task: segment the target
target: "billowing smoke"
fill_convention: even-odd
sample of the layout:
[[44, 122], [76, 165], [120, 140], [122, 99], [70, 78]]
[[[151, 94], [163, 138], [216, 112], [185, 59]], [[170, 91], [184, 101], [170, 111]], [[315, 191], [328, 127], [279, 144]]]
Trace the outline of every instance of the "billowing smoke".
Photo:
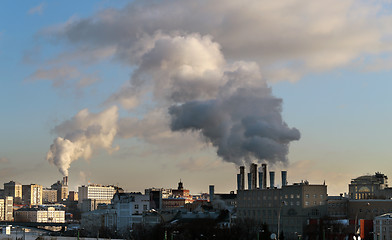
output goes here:
[[[210, 142], [217, 148], [217, 154], [225, 160], [240, 165], [245, 161], [250, 162], [256, 159], [268, 161], [272, 163], [277, 162], [287, 163], [288, 146], [291, 141], [300, 139], [300, 133], [297, 129], [288, 127], [286, 123], [282, 120], [281, 111], [282, 100], [273, 96], [270, 88], [266, 85], [262, 79], [253, 79], [255, 69], [250, 68], [246, 69], [238, 69], [233, 72], [226, 72], [225, 75], [231, 77], [216, 98], [208, 100], [201, 100], [191, 101], [170, 107], [169, 112], [172, 118], [171, 125], [172, 130], [177, 131], [185, 131], [189, 130], [198, 131]], [[253, 81], [247, 84], [242, 78], [246, 76], [248, 81], [253, 80], [260, 86], [256, 87]]]
[[118, 110], [116, 106], [113, 106], [100, 113], [95, 114], [90, 112], [86, 109], [82, 110], [72, 118], [55, 127], [54, 132], [60, 136], [55, 139], [48, 152], [46, 158], [49, 162], [55, 165], [64, 176], [68, 176], [68, 170], [72, 162], [80, 158], [89, 159], [92, 155], [94, 149], [103, 148], [110, 152], [117, 149], [112, 146], [113, 140], [117, 133], [117, 128]]

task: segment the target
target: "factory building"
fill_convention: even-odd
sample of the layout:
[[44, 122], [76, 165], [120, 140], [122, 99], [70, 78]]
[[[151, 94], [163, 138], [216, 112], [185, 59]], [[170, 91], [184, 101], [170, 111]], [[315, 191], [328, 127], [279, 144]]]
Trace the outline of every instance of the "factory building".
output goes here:
[[[327, 187], [324, 183], [319, 185], [311, 184], [306, 181], [289, 185], [287, 183], [287, 172], [283, 170], [281, 188], [275, 187], [275, 172], [270, 172], [270, 187], [267, 188], [266, 178], [267, 166], [262, 164], [261, 179], [259, 183], [259, 188], [244, 190], [238, 189], [237, 200], [237, 218], [242, 219], [251, 219], [261, 224], [264, 223], [268, 225], [270, 230], [274, 232], [283, 231], [285, 237], [292, 238], [296, 237], [295, 233], [298, 234], [303, 234], [303, 229], [307, 224], [309, 219], [319, 219], [327, 215]], [[251, 176], [250, 185], [252, 188], [253, 180], [253, 176]]]
[[40, 185], [35, 184], [32, 184], [28, 185], [22, 185], [22, 199], [25, 205], [41, 205], [42, 203], [42, 197], [43, 187]]

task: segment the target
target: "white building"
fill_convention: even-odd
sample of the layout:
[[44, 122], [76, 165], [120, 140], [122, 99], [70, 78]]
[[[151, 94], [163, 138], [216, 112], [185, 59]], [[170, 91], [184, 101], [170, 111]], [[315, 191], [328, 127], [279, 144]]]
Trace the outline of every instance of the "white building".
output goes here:
[[114, 196], [112, 200], [113, 209], [115, 210], [115, 221], [110, 221], [108, 218], [108, 222], [117, 222], [117, 231], [127, 230], [125, 229], [130, 228], [136, 223], [142, 223], [143, 213], [147, 212], [150, 208], [150, 199], [149, 195], [144, 195], [140, 193], [121, 193], [117, 192]]
[[53, 207], [38, 206], [40, 207], [26, 208], [22, 208], [16, 211], [15, 212], [15, 221], [20, 222], [32, 222], [53, 223], [64, 223], [65, 221], [65, 211], [61, 209]]
[[83, 212], [88, 211], [96, 210], [99, 203], [100, 204], [108, 204], [112, 201], [111, 200], [116, 192], [116, 187], [112, 186], [106, 186], [94, 184], [90, 184], [86, 186], [84, 185], [78, 188], [78, 203], [79, 207]]
[[373, 225], [373, 229], [374, 239], [381, 240], [385, 240], [392, 239], [392, 213], [385, 213], [387, 214], [383, 214], [374, 218]]
[[11, 196], [7, 196], [1, 199], [0, 200], [0, 221], [12, 221], [13, 219], [13, 197]]

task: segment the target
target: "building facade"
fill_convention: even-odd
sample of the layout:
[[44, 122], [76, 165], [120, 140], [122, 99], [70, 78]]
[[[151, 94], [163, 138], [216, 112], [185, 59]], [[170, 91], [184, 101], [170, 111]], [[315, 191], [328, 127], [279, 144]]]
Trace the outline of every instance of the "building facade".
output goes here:
[[327, 185], [312, 185], [307, 182], [303, 182], [290, 185], [286, 185], [281, 188], [253, 189], [254, 190], [238, 190], [237, 199], [237, 218], [244, 220], [251, 219], [261, 224], [267, 224], [270, 230], [274, 232], [283, 231], [285, 237], [293, 238], [298, 234], [303, 234], [303, 230], [309, 219], [319, 219], [327, 215]]
[[65, 221], [65, 211], [61, 209], [53, 207], [46, 207], [40, 206], [38, 207], [26, 208], [22, 208], [16, 211], [15, 212], [15, 221], [20, 222], [31, 222], [52, 223], [64, 223]]
[[22, 184], [12, 181], [11, 181], [7, 183], [4, 183], [4, 196], [12, 196], [14, 200], [15, 203], [21, 203], [22, 199]]
[[378, 240], [385, 240], [392, 239], [392, 213], [385, 213], [387, 214], [383, 214], [374, 218], [373, 225], [373, 239]]
[[42, 197], [43, 187], [40, 185], [35, 184], [32, 184], [28, 185], [22, 185], [22, 199], [25, 205], [41, 205], [42, 203]]
[[49, 203], [56, 203], [58, 198], [57, 197], [57, 190], [51, 189], [43, 189], [42, 192], [42, 201], [44, 204]]
[[57, 192], [57, 197], [56, 201], [59, 202], [59, 203], [68, 199], [68, 177], [64, 177], [62, 181], [63, 182], [58, 181], [55, 183], [51, 185], [51, 189], [56, 190]]
[[5, 196], [5, 197], [0, 199], [0, 221], [13, 221], [13, 197], [11, 196]]
[[357, 178], [353, 179], [349, 185], [349, 198], [357, 200], [362, 199], [386, 198], [384, 192], [388, 187], [388, 177], [381, 173], [377, 172], [373, 175], [369, 175], [361, 176]]

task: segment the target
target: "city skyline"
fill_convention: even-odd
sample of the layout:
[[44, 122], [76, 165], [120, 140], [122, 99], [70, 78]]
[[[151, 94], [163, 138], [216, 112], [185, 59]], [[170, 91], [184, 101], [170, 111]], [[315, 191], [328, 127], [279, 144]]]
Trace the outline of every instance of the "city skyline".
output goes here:
[[[389, 176], [392, 172], [387, 167], [392, 156], [389, 146], [392, 133], [391, 82], [391, 30], [387, 28], [392, 20], [390, 3], [384, 1], [364, 2], [340, 1], [329, 3], [292, 1], [288, 3], [274, 3], [250, 0], [245, 2], [212, 1], [196, 3], [189, 1], [98, 1], [68, 2], [24, 1], [22, 5], [7, 1], [0, 3], [0, 52], [2, 80], [1, 97], [0, 180], [4, 183], [13, 180], [24, 184], [35, 183], [48, 186], [62, 178], [64, 174], [69, 175], [70, 190], [76, 190], [76, 186], [91, 183], [119, 185], [127, 190], [138, 191], [151, 187], [175, 187], [180, 178], [193, 193], [207, 192], [209, 184], [215, 185], [217, 192], [228, 192], [236, 189], [236, 175], [239, 165], [250, 155], [263, 156], [267, 151], [253, 151], [246, 137], [231, 158], [233, 145], [223, 146], [221, 134], [218, 139], [206, 124], [184, 125], [184, 116], [175, 114], [184, 103], [201, 103], [195, 116], [205, 116], [207, 111], [224, 109], [236, 95], [232, 93], [238, 88], [261, 89], [256, 95], [245, 94], [264, 103], [267, 98], [280, 103], [271, 107], [278, 123], [272, 134], [281, 134], [282, 149], [269, 155], [269, 170], [287, 170], [289, 183], [305, 180], [316, 184], [327, 183], [329, 194], [334, 195], [347, 191], [351, 179], [368, 173], [381, 172]], [[209, 117], [230, 126], [236, 126], [235, 118], [237, 113], [225, 112]], [[73, 149], [69, 162], [65, 163], [55, 158], [60, 150], [66, 153], [65, 146]], [[252, 135], [259, 130], [252, 125], [244, 135]], [[258, 161], [254, 157], [245, 164], [248, 172], [250, 161]], [[250, 104], [250, 111], [258, 106]], [[288, 145], [287, 161], [284, 157]], [[174, 125], [178, 119], [182, 124]], [[52, 150], [52, 157], [46, 156]]]

